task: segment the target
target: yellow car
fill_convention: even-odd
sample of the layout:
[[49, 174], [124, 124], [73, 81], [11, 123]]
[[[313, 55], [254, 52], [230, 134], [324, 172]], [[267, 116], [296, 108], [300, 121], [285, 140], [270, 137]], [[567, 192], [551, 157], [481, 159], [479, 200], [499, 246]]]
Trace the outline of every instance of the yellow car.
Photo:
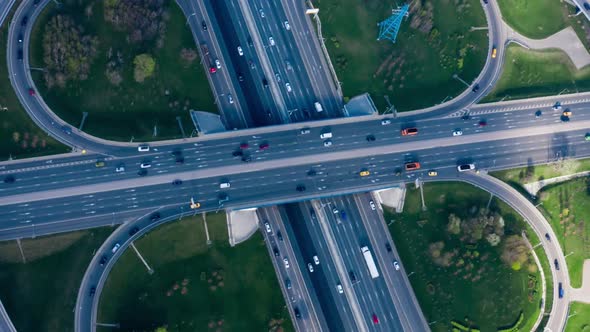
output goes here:
[[569, 109], [565, 109], [567, 110], [564, 110], [562, 114], [563, 114], [564, 117], [569, 117], [573, 114], [572, 113]]
[[199, 202], [195, 202], [193, 198], [191, 196], [190, 204], [190, 208], [192, 209], [196, 209], [200, 208], [201, 204]]
[[437, 171], [433, 170], [430, 170], [428, 173], [428, 177], [429, 176], [433, 177], [438, 175]]
[[494, 47], [492, 50], [491, 58], [492, 56], [492, 58], [496, 58], [497, 53], [497, 49]]
[[363, 170], [358, 174], [362, 177], [364, 177], [370, 175], [370, 172], [367, 170]]
[[103, 161], [98, 161], [95, 163], [95, 167], [100, 168], [105, 166], [105, 162]]

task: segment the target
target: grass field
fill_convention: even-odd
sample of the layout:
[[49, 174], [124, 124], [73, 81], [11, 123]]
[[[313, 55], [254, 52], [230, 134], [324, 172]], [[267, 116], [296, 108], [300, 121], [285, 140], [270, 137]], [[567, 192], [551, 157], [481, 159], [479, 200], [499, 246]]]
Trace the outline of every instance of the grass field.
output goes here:
[[[48, 90], [38, 72], [33, 76], [42, 96], [50, 107], [63, 119], [76, 127], [80, 124], [83, 112], [89, 113], [83, 129], [92, 135], [115, 140], [129, 141], [132, 137], [136, 140], [155, 140], [181, 137], [181, 132], [175, 117], [180, 116], [187, 136], [194, 130], [187, 110], [194, 109], [216, 112], [211, 92], [203, 69], [198, 58], [189, 65], [180, 58], [181, 48], [191, 48], [196, 50], [196, 46], [181, 10], [174, 1], [166, 0], [165, 5], [170, 15], [167, 25], [164, 46], [158, 49], [154, 46], [131, 44], [126, 41], [126, 33], [117, 32], [110, 23], [106, 23], [103, 17], [103, 2], [96, 0], [85, 0], [80, 2], [70, 1], [58, 10], [53, 4], [48, 5], [43, 14], [36, 22], [31, 43], [31, 66], [43, 66], [42, 42], [43, 28], [51, 17], [57, 13], [71, 14], [84, 28], [86, 32], [97, 36], [99, 40], [98, 52], [87, 80], [71, 82], [64, 89], [54, 88]], [[132, 61], [134, 56], [149, 51], [156, 61], [156, 73], [142, 84], [134, 82]], [[122, 51], [125, 65], [123, 72], [123, 81], [117, 88], [109, 83], [105, 74], [108, 50]], [[85, 11], [86, 6], [91, 6], [91, 15], [79, 15]], [[157, 135], [153, 136], [155, 126]]]
[[508, 100], [549, 95], [555, 95], [561, 93], [572, 93], [590, 90], [590, 67], [585, 67], [578, 71], [565, 53], [556, 50], [546, 51], [531, 51], [515, 45], [511, 45], [507, 48], [505, 63], [502, 74], [494, 90], [483, 101], [490, 102], [502, 99]]
[[489, 174], [505, 182], [520, 186], [527, 183], [560, 176], [567, 175], [590, 170], [590, 159], [583, 159], [581, 160], [567, 160], [564, 162], [550, 163], [552, 164], [534, 166], [529, 168], [524, 167], [492, 172]]
[[[8, 69], [6, 63], [6, 57], [7, 47], [0, 47], [0, 60], [2, 64], [0, 67], [0, 160], [6, 160], [10, 158], [21, 158], [67, 152], [67, 148], [50, 137], [37, 127], [29, 117], [16, 96], [9, 80]], [[11, 13], [0, 28], [0, 45], [7, 45], [8, 27], [8, 23], [12, 20], [13, 13]], [[18, 1], [12, 8], [16, 9], [20, 1]]]
[[[123, 331], [149, 331], [158, 326], [166, 324], [170, 331], [257, 331], [270, 330], [279, 323], [287, 332], [293, 329], [276, 277], [261, 235], [257, 233], [249, 240], [232, 249], [229, 245], [224, 214], [211, 214], [206, 217], [209, 231], [213, 244], [208, 248], [201, 217], [189, 218], [160, 227], [136, 242], [136, 246], [155, 271], [154, 275], [149, 275], [143, 265], [132, 251], [125, 252], [112, 271], [101, 295], [99, 311], [99, 321], [120, 323]], [[105, 328], [98, 331], [110, 331]]]
[[590, 304], [583, 303], [577, 302], [573, 302], [570, 306], [570, 315], [575, 315], [569, 318], [565, 330], [567, 332], [586, 332], [590, 331]]
[[20, 252], [15, 241], [5, 242], [0, 242], [0, 298], [16, 329], [21, 332], [56, 331], [74, 331], [74, 317], [72, 312], [74, 308], [78, 290], [81, 280], [94, 251], [98, 248], [111, 232], [113, 228], [102, 228], [85, 231], [75, 232], [59, 235], [23, 240], [22, 244], [27, 263], [23, 264]]
[[542, 204], [540, 208], [545, 211], [551, 224], [553, 229], [557, 235], [564, 254], [568, 255], [566, 259], [572, 287], [581, 287], [582, 281], [582, 276], [583, 260], [590, 258], [590, 182], [585, 178], [580, 178], [552, 186], [542, 191], [539, 195]]
[[377, 23], [386, 19], [395, 7], [395, 2], [375, 0], [360, 1], [354, 0], [323, 0], [316, 5], [320, 8], [323, 36], [346, 98], [366, 92], [370, 93], [379, 111], [383, 112], [387, 105], [383, 96], [387, 95], [399, 111], [415, 109], [434, 105], [453, 97], [465, 90], [466, 86], [453, 78], [453, 73], [469, 83], [478, 75], [483, 67], [488, 50], [486, 30], [469, 31], [471, 27], [487, 26], [481, 3], [476, 0], [460, 0], [456, 1], [436, 0], [413, 2], [413, 6], [422, 4], [422, 7], [403, 22], [395, 45], [388, 40], [376, 41], [379, 30]]
[[497, 0], [504, 20], [508, 24], [523, 35], [533, 39], [542, 39], [551, 35], [565, 28], [567, 24], [566, 20], [567, 14], [567, 4], [559, 1], [549, 0]]
[[[433, 331], [449, 331], [451, 320], [463, 322], [467, 319], [483, 331], [494, 331], [500, 327], [509, 326], [517, 320], [520, 310], [524, 315], [524, 320], [519, 329], [523, 331], [530, 330], [538, 315], [541, 285], [539, 272], [513, 271], [500, 261], [499, 247], [492, 247], [483, 242], [478, 242], [477, 249], [479, 259], [465, 259], [474, 265], [470, 272], [456, 264], [446, 267], [435, 265], [429, 255], [428, 247], [431, 242], [445, 240], [445, 250], [458, 250], [460, 257], [464, 257], [465, 249], [458, 240], [445, 239], [447, 235], [445, 230], [450, 212], [463, 218], [470, 208], [485, 206], [489, 198], [489, 194], [469, 185], [457, 183], [438, 183], [425, 185], [424, 189], [427, 211], [422, 213], [419, 190], [408, 189], [403, 214], [388, 214], [385, 220], [395, 220], [390, 229], [406, 269], [411, 275], [410, 280], [427, 320], [435, 323], [430, 326]], [[505, 221], [505, 234], [519, 234], [526, 226], [520, 217], [503, 203], [494, 199], [490, 208], [499, 212]], [[533, 296], [529, 299], [529, 291], [526, 284], [530, 275], [534, 275], [537, 281]], [[532, 232], [528, 232], [530, 241], [534, 243], [539, 242]]]

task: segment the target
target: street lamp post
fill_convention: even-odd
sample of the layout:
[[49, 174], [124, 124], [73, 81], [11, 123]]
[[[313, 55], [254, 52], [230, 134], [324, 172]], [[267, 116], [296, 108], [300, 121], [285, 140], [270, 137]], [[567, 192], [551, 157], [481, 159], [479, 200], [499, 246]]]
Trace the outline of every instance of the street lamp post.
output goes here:
[[566, 258], [571, 255], [575, 253], [573, 251], [568, 254], [563, 257]]

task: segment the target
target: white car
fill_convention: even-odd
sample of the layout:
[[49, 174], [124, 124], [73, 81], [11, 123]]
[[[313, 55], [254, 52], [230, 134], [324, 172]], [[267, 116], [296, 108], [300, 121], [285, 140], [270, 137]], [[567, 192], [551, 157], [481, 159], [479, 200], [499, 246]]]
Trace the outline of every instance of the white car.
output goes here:
[[260, 9], [259, 10], [260, 15], [263, 19], [265, 16], [265, 14], [262, 8]]
[[152, 167], [150, 166], [152, 165], [148, 162], [143, 162], [140, 164], [140, 168], [144, 169]]
[[470, 171], [475, 169], [475, 165], [473, 164], [465, 164], [457, 166], [458, 171], [461, 172]]
[[323, 141], [325, 142], [323, 143], [325, 147], [329, 147], [332, 146], [332, 141], [330, 140], [325, 140], [327, 141]]
[[285, 257], [283, 260], [286, 270], [287, 269], [290, 267], [288, 259]]
[[215, 61], [216, 68], [219, 69], [221, 68], [221, 64], [219, 60], [217, 58]]
[[232, 104], [234, 103], [233, 96], [230, 94], [228, 94], [228, 101], [231, 105]]
[[341, 284], [339, 283], [337, 283], [336, 287], [339, 294], [342, 294], [343, 292], [343, 288]]
[[381, 125], [387, 125], [391, 124], [391, 120], [389, 119], [385, 119], [381, 121]]
[[399, 263], [396, 261], [394, 261], [393, 264], [396, 271], [399, 271], [400, 269]]
[[281, 77], [279, 73], [275, 73], [275, 77], [277, 81], [277, 82], [281, 82]]
[[309, 271], [309, 272], [313, 273], [314, 271], [313, 265], [310, 263], [309, 262], [307, 266]]
[[274, 46], [275, 44], [275, 42], [272, 36], [270, 37], [268, 38], [270, 39], [268, 39], [271, 46]]
[[332, 211], [334, 214], [338, 214], [339, 212], [339, 211], [335, 206], [332, 210]]
[[453, 131], [452, 135], [455, 136], [462, 136], [462, 134], [463, 134], [461, 130], [457, 130]]
[[149, 145], [142, 145], [138, 146], [138, 151], [141, 152], [149, 152], [150, 150], [150, 149]]
[[116, 243], [112, 249], [112, 253], [114, 253], [120, 248], [120, 244], [118, 243]]
[[115, 170], [118, 174], [120, 172], [124, 172], [125, 170], [125, 166], [121, 164], [120, 166], [119, 164], [118, 168], [117, 166]]
[[376, 206], [373, 200], [372, 201], [371, 199], [369, 203], [372, 210], [376, 210]]
[[240, 56], [244, 56], [242, 55], [244, 54], [242, 49], [241, 46], [239, 46], [237, 47], [238, 53]]
[[284, 24], [286, 30], [290, 30], [291, 29], [290, 25], [288, 21], [285, 21]]
[[264, 223], [265, 227], [267, 233], [271, 233], [272, 231], [272, 229], [269, 223], [267, 222]]
[[313, 258], [315, 265], [319, 265], [320, 263], [319, 259], [317, 255], [314, 255]]
[[290, 83], [287, 82], [286, 84], [285, 82], [285, 86], [287, 90], [287, 92], [292, 92], [292, 89]]

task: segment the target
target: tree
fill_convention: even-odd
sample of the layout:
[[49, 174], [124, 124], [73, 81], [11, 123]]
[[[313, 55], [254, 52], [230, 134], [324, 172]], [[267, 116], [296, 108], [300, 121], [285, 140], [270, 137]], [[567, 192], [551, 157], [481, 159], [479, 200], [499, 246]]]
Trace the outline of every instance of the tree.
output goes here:
[[486, 239], [489, 243], [492, 246], [496, 246], [500, 243], [501, 239], [497, 234], [491, 233], [493, 234], [488, 234], [486, 237]]
[[153, 75], [155, 68], [156, 63], [152, 56], [146, 53], [135, 56], [133, 63], [134, 63], [135, 67], [134, 72], [134, 77], [135, 81], [141, 83], [147, 78]]
[[190, 48], [191, 49], [183, 48], [180, 53], [180, 55], [181, 59], [182, 59], [190, 64], [191, 63], [197, 58], [197, 53], [194, 49]]
[[447, 226], [447, 231], [451, 234], [458, 235], [461, 231], [461, 219], [454, 214], [452, 212], [449, 216], [449, 222]]
[[168, 330], [166, 326], [161, 326], [163, 327], [159, 327], [154, 330], [154, 332], [167, 332]]
[[520, 236], [516, 235], [511, 235], [506, 238], [504, 242], [503, 250], [501, 256], [501, 260], [506, 264], [515, 270], [519, 270], [524, 263], [528, 260], [529, 253], [529, 249], [524, 240]]

